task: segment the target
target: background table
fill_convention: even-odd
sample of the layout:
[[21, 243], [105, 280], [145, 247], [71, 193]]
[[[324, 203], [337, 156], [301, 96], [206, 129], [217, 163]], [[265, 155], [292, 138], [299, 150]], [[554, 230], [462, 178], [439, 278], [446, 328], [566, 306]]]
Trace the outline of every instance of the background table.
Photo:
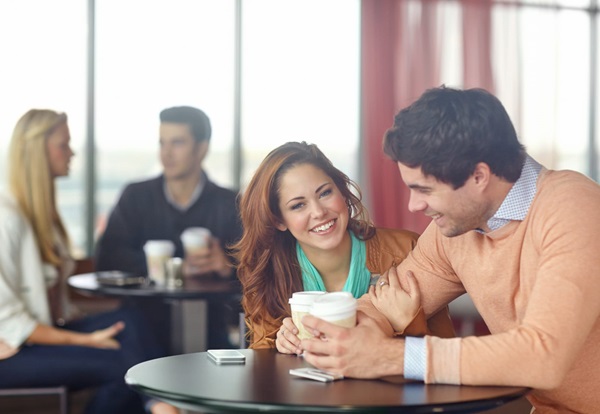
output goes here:
[[274, 350], [239, 350], [246, 355], [245, 365], [218, 365], [209, 360], [205, 352], [156, 359], [139, 364], [128, 370], [125, 380], [135, 390], [167, 401], [181, 408], [209, 412], [249, 412], [256, 411], [278, 413], [302, 412], [345, 413], [385, 413], [474, 412], [494, 408], [523, 396], [529, 389], [521, 387], [480, 387], [441, 385], [428, 385], [418, 382], [409, 382], [400, 377], [390, 377], [385, 380], [362, 380], [346, 379], [329, 383], [325, 383], [289, 376], [289, 369], [310, 366], [303, 358], [292, 355], [283, 355]]
[[69, 286], [81, 294], [110, 296], [115, 297], [145, 297], [151, 299], [168, 301], [171, 305], [171, 327], [172, 331], [171, 344], [171, 354], [178, 354], [206, 350], [206, 332], [208, 320], [208, 311], [207, 300], [224, 300], [239, 297], [238, 281], [214, 278], [190, 277], [185, 278], [184, 286], [176, 288], [170, 288], [152, 285], [128, 286], [116, 286], [100, 284], [97, 280], [96, 273], [92, 272], [71, 276], [68, 280]]

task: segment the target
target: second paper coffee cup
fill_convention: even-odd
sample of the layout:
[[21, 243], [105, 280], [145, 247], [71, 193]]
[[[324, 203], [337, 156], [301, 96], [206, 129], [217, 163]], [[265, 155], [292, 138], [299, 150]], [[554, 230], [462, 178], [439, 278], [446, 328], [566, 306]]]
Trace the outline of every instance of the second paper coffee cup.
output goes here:
[[348, 292], [331, 292], [320, 296], [316, 299], [311, 306], [309, 313], [314, 316], [340, 326], [347, 327], [354, 327], [356, 324], [357, 300]]

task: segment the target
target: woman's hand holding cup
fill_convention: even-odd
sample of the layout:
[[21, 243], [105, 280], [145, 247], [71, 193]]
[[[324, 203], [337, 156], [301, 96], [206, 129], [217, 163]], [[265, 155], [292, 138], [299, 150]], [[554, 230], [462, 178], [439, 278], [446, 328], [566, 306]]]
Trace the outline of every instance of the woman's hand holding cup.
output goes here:
[[300, 346], [301, 341], [298, 337], [299, 330], [294, 323], [291, 317], [286, 317], [283, 321], [282, 325], [277, 333], [275, 342], [278, 352], [286, 354], [296, 354], [300, 355], [303, 351]]

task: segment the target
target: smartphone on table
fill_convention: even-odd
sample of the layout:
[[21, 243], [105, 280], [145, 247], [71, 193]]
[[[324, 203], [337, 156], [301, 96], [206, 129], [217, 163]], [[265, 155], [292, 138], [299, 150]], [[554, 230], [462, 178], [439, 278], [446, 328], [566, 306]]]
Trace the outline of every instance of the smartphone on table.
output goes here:
[[218, 364], [245, 364], [245, 355], [240, 352], [236, 350], [228, 349], [216, 349], [214, 350], [208, 350], [207, 352], [209, 359]]

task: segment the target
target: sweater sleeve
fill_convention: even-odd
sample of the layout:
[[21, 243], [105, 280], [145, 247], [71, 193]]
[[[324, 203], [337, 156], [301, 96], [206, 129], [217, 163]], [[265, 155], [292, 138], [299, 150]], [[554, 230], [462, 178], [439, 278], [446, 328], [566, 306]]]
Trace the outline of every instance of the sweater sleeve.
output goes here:
[[391, 324], [385, 316], [380, 312], [377, 309], [372, 303], [367, 293], [357, 300], [357, 312], [361, 312], [373, 319], [386, 335], [390, 337], [394, 335], [394, 330]]
[[[367, 242], [367, 260], [369, 269], [373, 272], [378, 273], [383, 273], [392, 266], [397, 266], [409, 255], [417, 243], [418, 234], [403, 230], [377, 228], [377, 236]], [[454, 337], [455, 333], [447, 305], [439, 310], [426, 314], [422, 308], [415, 314], [413, 319], [409, 325], [401, 332], [396, 332], [395, 335], [412, 336], [423, 336], [427, 334], [443, 337]], [[360, 300], [367, 300], [368, 295], [366, 295]], [[382, 326], [381, 322], [378, 323]]]
[[431, 335], [444, 338], [451, 338], [456, 336], [456, 334], [450, 316], [448, 307], [444, 308], [433, 315], [428, 320], [422, 307], [421, 307], [409, 325], [401, 332], [396, 333], [405, 336], [420, 336]]

